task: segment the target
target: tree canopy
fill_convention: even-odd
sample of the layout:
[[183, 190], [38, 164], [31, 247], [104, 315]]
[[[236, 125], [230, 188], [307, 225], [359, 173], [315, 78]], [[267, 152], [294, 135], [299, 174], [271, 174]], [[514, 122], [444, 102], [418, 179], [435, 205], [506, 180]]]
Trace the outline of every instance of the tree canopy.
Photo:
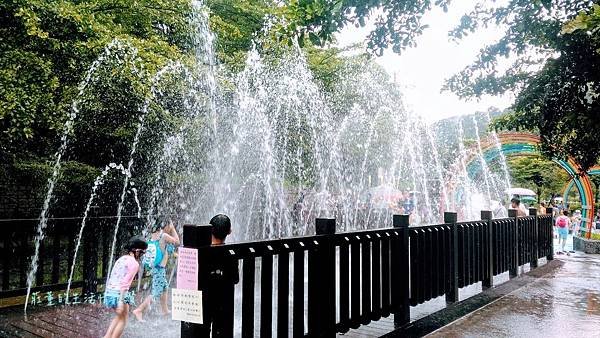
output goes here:
[[[144, 83], [151, 72], [159, 68], [169, 59], [178, 58], [186, 45], [185, 34], [189, 3], [183, 0], [171, 1], [66, 1], [17, 0], [1, 2], [0, 7], [0, 103], [0, 123], [2, 131], [0, 142], [5, 152], [12, 147], [19, 147], [22, 152], [40, 150], [40, 143], [34, 142], [29, 150], [21, 147], [30, 140], [43, 139], [54, 134], [61, 129], [71, 104], [78, 92], [77, 87], [90, 64], [113, 39], [121, 39], [138, 49], [142, 67], [149, 71], [144, 74], [139, 73], [138, 83]], [[133, 88], [140, 89], [135, 83], [131, 83]], [[128, 81], [137, 81], [131, 77]]]
[[[57, 195], [86, 196], [94, 177], [110, 162], [121, 163], [128, 157], [144, 103], [153, 85], [157, 85], [164, 106], [152, 104], [136, 154], [145, 161], [136, 161], [136, 177], [143, 177], [145, 172], [150, 172], [156, 145], [167, 130], [172, 130], [183, 110], [185, 83], [174, 74], [163, 78], [159, 84], [153, 84], [153, 78], [158, 70], [173, 62], [180, 62], [190, 68], [206, 66], [197, 63], [198, 27], [193, 24], [197, 3], [187, 0], [125, 0], [113, 1], [103, 0], [79, 1], [11, 0], [0, 3], [0, 184], [7, 182], [30, 185], [32, 194], [41, 196], [45, 188], [45, 179], [51, 170], [50, 161], [57, 149], [66, 119], [73, 110], [73, 102], [80, 101], [73, 134], [69, 138], [69, 148], [61, 182], [70, 182]], [[270, 0], [205, 0], [203, 5], [209, 10], [209, 26], [217, 38], [214, 43], [218, 66], [234, 74], [244, 67], [248, 51], [253, 48], [253, 41], [264, 43], [272, 53], [285, 49], [289, 41], [272, 39], [265, 29], [274, 18], [280, 18], [290, 10]], [[365, 54], [355, 57], [343, 56], [344, 50], [318, 47], [306, 35], [302, 40], [308, 64], [314, 75], [325, 91], [333, 91], [338, 78], [348, 73], [349, 69], [359, 70], [370, 60]], [[108, 55], [97, 65], [86, 82], [86, 73], [95, 60]]]
[[555, 163], [539, 156], [521, 156], [519, 157], [509, 157], [507, 161], [512, 181], [515, 186], [532, 189], [537, 192], [537, 198], [540, 202], [553, 196], [560, 193], [565, 184], [569, 179], [568, 174]]
[[[564, 158], [571, 156], [578, 161], [583, 171], [595, 164], [600, 153], [600, 136], [596, 131], [600, 129], [598, 94], [600, 90], [600, 60], [597, 24], [598, 7], [591, 1], [548, 0], [542, 1], [516, 0], [504, 5], [480, 3], [473, 12], [463, 17], [459, 26], [450, 35], [459, 39], [486, 25], [496, 24], [506, 27], [506, 33], [499, 41], [482, 49], [476, 61], [448, 80], [445, 88], [464, 98], [480, 97], [485, 94], [495, 95], [511, 91], [518, 95], [509, 113], [496, 119], [493, 127], [500, 130], [527, 130], [539, 133], [542, 139], [541, 150], [549, 158]], [[504, 73], [501, 69], [500, 63], [509, 56], [516, 60]]]
[[[482, 28], [492, 25], [499, 25], [506, 32], [497, 42], [484, 46], [474, 62], [449, 79], [444, 88], [465, 99], [478, 98], [486, 94], [497, 95], [510, 91], [516, 94], [517, 99], [509, 114], [498, 119], [494, 125], [496, 129], [526, 130], [537, 132], [542, 136], [542, 152], [550, 158], [573, 156], [581, 165], [582, 172], [597, 162], [600, 151], [600, 140], [595, 131], [600, 128], [600, 119], [596, 118], [598, 95], [598, 55], [600, 48], [599, 33], [600, 11], [592, 0], [514, 0], [502, 3], [494, 1], [479, 1], [472, 12], [466, 14], [449, 34], [452, 39], [459, 40]], [[436, 5], [446, 9], [450, 1], [439, 0], [435, 1], [422, 0], [400, 1], [385, 0], [367, 1], [337, 1], [316, 0], [312, 1], [290, 1], [282, 8], [284, 19], [280, 33], [280, 37], [295, 36], [303, 40], [307, 35], [314, 44], [325, 44], [334, 40], [334, 33], [348, 25], [365, 26], [367, 17], [374, 21], [374, 28], [367, 37], [367, 50], [378, 55], [388, 48], [399, 53], [405, 48], [415, 46], [416, 37], [427, 27], [422, 22], [423, 16]], [[510, 57], [515, 61], [506, 69], [505, 60]]]
[[423, 15], [436, 6], [446, 9], [451, 0], [408, 0], [404, 1], [390, 0], [340, 0], [336, 1], [322, 0], [303, 1], [295, 0], [289, 0], [279, 12], [283, 19], [279, 32], [279, 38], [286, 38], [295, 37], [301, 41], [306, 38], [318, 46], [334, 41], [334, 34], [348, 25], [365, 26], [368, 16], [375, 16], [374, 28], [369, 34], [367, 41], [367, 47], [369, 51], [380, 56], [386, 48], [390, 47], [396, 52], [416, 45], [415, 38], [422, 33], [426, 26], [421, 23]]

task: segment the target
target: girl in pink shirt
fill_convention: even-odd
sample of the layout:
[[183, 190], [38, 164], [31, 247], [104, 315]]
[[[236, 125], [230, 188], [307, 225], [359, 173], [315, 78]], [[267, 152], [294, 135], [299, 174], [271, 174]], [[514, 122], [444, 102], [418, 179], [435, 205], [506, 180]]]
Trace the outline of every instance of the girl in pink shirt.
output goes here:
[[145, 240], [139, 236], [135, 236], [130, 239], [126, 247], [127, 253], [118, 259], [115, 263], [106, 284], [104, 299], [104, 303], [107, 307], [115, 310], [116, 316], [112, 321], [104, 337], [107, 338], [117, 338], [121, 336], [126, 324], [129, 311], [129, 304], [134, 305], [133, 297], [128, 291], [135, 276], [138, 272], [139, 268], [139, 261], [147, 248], [147, 244]]

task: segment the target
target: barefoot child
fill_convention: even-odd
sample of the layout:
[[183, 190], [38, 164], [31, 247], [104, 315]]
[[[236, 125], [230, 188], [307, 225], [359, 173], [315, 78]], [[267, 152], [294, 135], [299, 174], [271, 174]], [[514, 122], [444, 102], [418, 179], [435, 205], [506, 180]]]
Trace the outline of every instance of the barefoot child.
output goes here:
[[112, 321], [104, 337], [107, 338], [120, 338], [126, 324], [129, 311], [129, 304], [133, 304], [133, 297], [128, 291], [135, 276], [138, 272], [139, 268], [139, 259], [146, 252], [147, 244], [143, 238], [136, 236], [130, 239], [126, 247], [127, 253], [121, 257], [115, 262], [106, 285], [104, 297], [104, 302], [105, 306], [115, 310], [116, 316]]
[[146, 298], [142, 304], [132, 312], [138, 321], [143, 321], [143, 311], [151, 304], [153, 300], [160, 300], [162, 311], [165, 316], [170, 313], [167, 302], [167, 295], [168, 284], [165, 268], [168, 260], [169, 254], [173, 250], [169, 250], [169, 246], [178, 246], [180, 243], [179, 237], [171, 219], [167, 221], [159, 221], [153, 226], [151, 238], [148, 242], [148, 252], [144, 258], [145, 264], [151, 268], [152, 283], [151, 294]]

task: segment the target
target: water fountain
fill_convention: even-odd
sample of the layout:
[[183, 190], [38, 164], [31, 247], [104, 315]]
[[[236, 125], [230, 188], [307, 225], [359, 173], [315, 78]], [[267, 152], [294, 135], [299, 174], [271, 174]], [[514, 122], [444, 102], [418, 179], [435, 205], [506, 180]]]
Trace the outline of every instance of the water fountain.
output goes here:
[[77, 261], [77, 257], [82, 238], [83, 238], [83, 233], [85, 229], [87, 218], [93, 202], [96, 197], [98, 192], [98, 188], [103, 185], [105, 177], [113, 170], [115, 170], [126, 176], [127, 173], [125, 169], [122, 164], [110, 163], [109, 165], [105, 166], [104, 170], [96, 178], [93, 184], [92, 188], [92, 192], [89, 198], [85, 208], [81, 224], [79, 233], [77, 237], [75, 248], [74, 247], [73, 260], [70, 270], [65, 297], [65, 303], [69, 304], [69, 296], [73, 275], [75, 270], [75, 266]]
[[[237, 241], [313, 234], [314, 217], [337, 217], [340, 231], [390, 226], [392, 214], [411, 210], [413, 224], [438, 223], [442, 221], [442, 213], [463, 204], [466, 218], [473, 218], [479, 211], [471, 200], [472, 196], [480, 196], [473, 178], [469, 177], [466, 160], [470, 156], [463, 142], [462, 121], [459, 126], [457, 175], [454, 180], [454, 190], [447, 190], [445, 175], [450, 165], [438, 154], [436, 134], [418, 115], [404, 107], [400, 91], [381, 70], [368, 60], [361, 61], [361, 71], [348, 70], [332, 91], [326, 94], [311, 73], [305, 56], [299, 48], [273, 52], [258, 39], [249, 53], [243, 70], [231, 76], [217, 66], [213, 45], [215, 37], [208, 28], [207, 17], [201, 2], [195, 2], [191, 23], [197, 30], [196, 67], [187, 68], [178, 63], [171, 63], [157, 73], [150, 84], [150, 93], [140, 109], [137, 128], [127, 158], [122, 159], [126, 166], [108, 166], [94, 183], [81, 226], [69, 279], [70, 288], [77, 253], [91, 204], [98, 194], [98, 187], [110, 169], [118, 169], [124, 174], [111, 244], [108, 272], [112, 266], [128, 190], [133, 194], [140, 218], [142, 205], [147, 214], [146, 225], [151, 226], [156, 215], [176, 214], [177, 218], [193, 223], [205, 223], [216, 213], [227, 213], [234, 222], [233, 239]], [[135, 177], [134, 168], [140, 139], [145, 132], [146, 118], [153, 104], [169, 109], [169, 101], [159, 87], [166, 76], [174, 76], [185, 89], [181, 97], [178, 125], [156, 143], [151, 178]], [[497, 193], [497, 185], [488, 169], [481, 174], [485, 184], [484, 207]], [[74, 112], [66, 126], [55, 167], [58, 172], [79, 101], [72, 106]], [[57, 172], [51, 182], [41, 219], [38, 242], [43, 239], [43, 230]], [[105, 56], [101, 56], [91, 68], [80, 90], [84, 90], [88, 81]], [[487, 167], [481, 151], [479, 130], [476, 129], [481, 166]], [[228, 86], [220, 87], [217, 78], [226, 78]], [[36, 270], [33, 266], [28, 282], [30, 288]], [[456, 190], [463, 194], [457, 203]]]
[[477, 156], [479, 160], [479, 164], [481, 165], [482, 171], [483, 180], [485, 184], [485, 187], [487, 195], [488, 209], [489, 207], [489, 201], [492, 200], [492, 180], [489, 168], [484, 158], [482, 149], [481, 144], [481, 139], [478, 124], [474, 115], [473, 117], [473, 121], [475, 128], [476, 139], [477, 145]]
[[[499, 140], [497, 133], [493, 130], [491, 130], [490, 133], [496, 149], [500, 157], [499, 161], [502, 169], [503, 180], [504, 188], [500, 191], [504, 192], [511, 187], [510, 175], [508, 169], [505, 153], [502, 150], [502, 146]], [[491, 118], [489, 112], [490, 111], [486, 111], [486, 120], [489, 125], [491, 122]]]
[[54, 189], [58, 179], [61, 168], [62, 159], [69, 143], [69, 139], [73, 131], [73, 127], [78, 114], [80, 110], [80, 106], [84, 99], [84, 94], [99, 67], [103, 66], [108, 60], [115, 61], [119, 64], [124, 64], [132, 61], [137, 56], [137, 50], [128, 44], [123, 42], [119, 39], [115, 39], [106, 46], [104, 50], [88, 69], [83, 79], [78, 87], [78, 93], [75, 99], [71, 105], [71, 111], [65, 124], [61, 138], [60, 147], [55, 155], [55, 159], [51, 176], [48, 181], [48, 189], [44, 200], [36, 233], [34, 255], [32, 256], [31, 265], [27, 278], [27, 290], [24, 311], [26, 314], [31, 289], [37, 270], [39, 255], [40, 244], [45, 235], [44, 231], [47, 225], [48, 217], [48, 213], [53, 195]]

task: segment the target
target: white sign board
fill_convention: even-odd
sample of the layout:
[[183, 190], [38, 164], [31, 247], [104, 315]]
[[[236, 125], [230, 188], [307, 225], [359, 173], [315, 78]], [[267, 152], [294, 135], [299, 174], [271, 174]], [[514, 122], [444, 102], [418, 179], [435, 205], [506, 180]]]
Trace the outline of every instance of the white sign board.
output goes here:
[[202, 291], [195, 290], [177, 289], [173, 288], [172, 291], [172, 320], [184, 321], [199, 324], [203, 324], [202, 301]]

